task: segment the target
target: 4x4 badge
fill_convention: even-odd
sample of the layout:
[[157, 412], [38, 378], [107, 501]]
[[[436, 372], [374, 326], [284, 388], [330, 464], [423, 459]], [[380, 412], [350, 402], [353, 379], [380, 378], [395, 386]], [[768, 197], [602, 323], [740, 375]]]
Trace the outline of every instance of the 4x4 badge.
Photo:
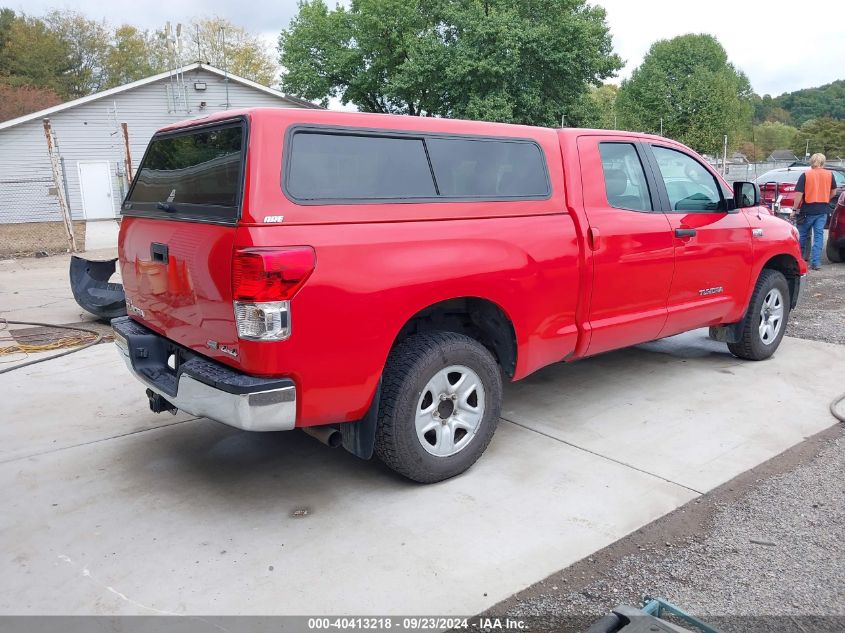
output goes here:
[[232, 357], [237, 358], [238, 356], [238, 352], [236, 347], [231, 347], [224, 344], [219, 344], [218, 342], [211, 340], [207, 340], [206, 345], [211, 349], [218, 350]]

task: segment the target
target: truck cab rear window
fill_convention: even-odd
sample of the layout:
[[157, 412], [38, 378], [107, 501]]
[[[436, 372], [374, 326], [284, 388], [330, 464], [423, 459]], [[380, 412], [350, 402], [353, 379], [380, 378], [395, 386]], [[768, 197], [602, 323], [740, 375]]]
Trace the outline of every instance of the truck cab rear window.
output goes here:
[[245, 142], [243, 124], [236, 124], [180, 131], [154, 137], [144, 157], [135, 180], [123, 206], [124, 214], [171, 216], [188, 219], [235, 223], [238, 217], [241, 198]]
[[406, 134], [393, 136], [389, 133], [323, 132], [310, 130], [294, 130], [286, 150], [285, 192], [291, 199], [304, 204], [319, 204], [406, 200], [414, 201], [541, 199], [550, 196], [549, 178], [542, 151], [534, 141], [519, 139], [496, 139]]

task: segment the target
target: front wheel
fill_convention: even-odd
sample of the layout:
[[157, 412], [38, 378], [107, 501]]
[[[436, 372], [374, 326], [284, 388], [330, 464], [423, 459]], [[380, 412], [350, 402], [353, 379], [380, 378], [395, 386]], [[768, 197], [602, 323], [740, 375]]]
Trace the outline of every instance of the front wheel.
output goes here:
[[784, 335], [788, 323], [790, 299], [789, 285], [783, 274], [776, 270], [764, 269], [761, 274], [754, 289], [749, 307], [742, 321], [740, 340], [736, 343], [729, 343], [728, 347], [731, 353], [740, 358], [750, 360], [763, 360], [772, 356], [778, 347]]
[[491, 440], [499, 419], [502, 395], [502, 381], [498, 365], [490, 352], [477, 341], [464, 335], [450, 332], [427, 332], [412, 336], [399, 343], [389, 356], [383, 378], [375, 447], [376, 454], [387, 466], [410, 479], [423, 483], [432, 483], [452, 477], [465, 471], [479, 458]]

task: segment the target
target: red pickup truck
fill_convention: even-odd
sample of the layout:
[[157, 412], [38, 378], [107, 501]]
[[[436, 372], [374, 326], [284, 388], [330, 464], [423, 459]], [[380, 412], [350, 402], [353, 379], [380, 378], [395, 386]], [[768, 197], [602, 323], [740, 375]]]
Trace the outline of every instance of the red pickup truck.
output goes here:
[[762, 207], [754, 183], [728, 184], [690, 149], [666, 138], [618, 131], [543, 128], [442, 119], [288, 109], [248, 109], [169, 126], [154, 135], [123, 205], [119, 257], [129, 317], [113, 321], [116, 342], [129, 368], [146, 386], [151, 408], [157, 412], [181, 410], [255, 432], [301, 428], [331, 445], [340, 444], [363, 459], [375, 454], [397, 472], [420, 482], [435, 482], [463, 472], [477, 460], [490, 441], [499, 419], [503, 380], [518, 380], [551, 363], [573, 360], [706, 326], [738, 357], [759, 361], [772, 355], [780, 343], [806, 271], [794, 228]]

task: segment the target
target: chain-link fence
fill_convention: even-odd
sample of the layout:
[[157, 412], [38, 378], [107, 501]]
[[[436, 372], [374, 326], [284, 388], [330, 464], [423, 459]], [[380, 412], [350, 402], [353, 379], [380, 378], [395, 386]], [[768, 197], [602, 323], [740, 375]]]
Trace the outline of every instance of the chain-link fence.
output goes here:
[[[44, 252], [51, 253], [66, 252], [70, 247], [59, 201], [59, 195], [50, 168], [42, 163], [16, 172], [26, 176], [0, 177], [0, 257], [9, 257]], [[73, 222], [78, 246], [84, 242], [84, 222]]]
[[[728, 164], [725, 176], [729, 182], [742, 181], [751, 181], [753, 182], [770, 170], [788, 167], [792, 163], [786, 162], [765, 162], [761, 163], [735, 164]], [[834, 166], [845, 167], [845, 160], [831, 160], [827, 162], [827, 166]], [[721, 172], [721, 165], [715, 165], [716, 169]]]

